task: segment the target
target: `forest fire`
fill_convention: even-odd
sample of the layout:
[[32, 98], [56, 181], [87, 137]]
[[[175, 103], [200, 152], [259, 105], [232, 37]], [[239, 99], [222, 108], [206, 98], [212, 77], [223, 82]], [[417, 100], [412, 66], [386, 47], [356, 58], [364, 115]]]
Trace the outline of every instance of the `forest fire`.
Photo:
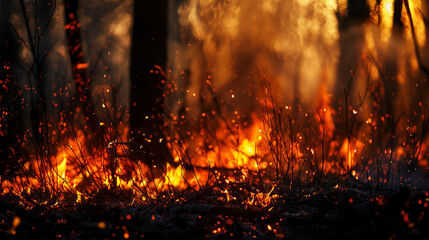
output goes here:
[[[1, 12], [0, 23], [8, 28], [0, 36], [3, 68], [0, 77], [1, 89], [0, 152], [4, 167], [0, 168], [0, 209], [13, 208], [0, 216], [0, 220], [9, 224], [0, 228], [2, 235], [30, 236], [32, 229], [20, 234], [19, 225], [28, 224], [34, 231], [34, 213], [51, 217], [58, 225], [77, 220], [65, 209], [86, 210], [95, 230], [108, 232], [107, 238], [157, 236], [171, 219], [190, 228], [197, 223], [206, 223], [205, 229], [191, 236], [219, 238], [283, 238], [287, 236], [309, 236], [297, 226], [309, 226], [318, 221], [347, 236], [341, 222], [330, 225], [324, 219], [342, 219], [348, 224], [359, 222], [357, 231], [368, 222], [377, 230], [366, 230], [362, 236], [406, 237], [418, 233], [421, 238], [429, 233], [421, 227], [428, 223], [429, 155], [429, 109], [427, 93], [429, 72], [427, 3], [419, 0], [316, 1], [192, 0], [177, 2], [150, 3], [154, 12], [137, 13], [143, 7], [136, 1], [112, 1], [105, 6], [97, 1], [94, 5], [65, 0], [60, 3], [54, 0], [23, 0], [8, 5], [13, 11], [9, 13]], [[91, 207], [103, 214], [119, 206], [118, 220], [98, 219], [91, 215]], [[56, 238], [85, 236], [84, 231], [65, 231], [55, 234]], [[387, 218], [395, 219], [399, 231], [388, 231]], [[91, 11], [105, 21], [97, 30]], [[146, 22], [157, 15], [159, 21]], [[186, 221], [180, 215], [186, 210]], [[147, 227], [137, 227], [143, 221]]]

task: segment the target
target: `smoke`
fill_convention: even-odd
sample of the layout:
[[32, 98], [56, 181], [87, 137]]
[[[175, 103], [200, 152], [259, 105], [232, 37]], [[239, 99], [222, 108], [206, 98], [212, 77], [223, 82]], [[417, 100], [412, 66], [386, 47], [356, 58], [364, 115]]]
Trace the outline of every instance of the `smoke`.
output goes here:
[[276, 98], [279, 98], [282, 105], [292, 106], [299, 97], [303, 108], [311, 109], [315, 107], [318, 90], [322, 84], [331, 89], [334, 83], [339, 50], [337, 42], [339, 36], [336, 15], [337, 1], [280, 1], [276, 0], [262, 1], [252, 0], [248, 1], [190, 0], [178, 6], [178, 25], [175, 32], [170, 34], [170, 66], [172, 70], [172, 79], [177, 84], [178, 92], [185, 93], [173, 95], [174, 103], [173, 112], [177, 113], [186, 105], [189, 116], [194, 117], [211, 109], [213, 104], [210, 100], [213, 94], [207, 90], [207, 79], [212, 84], [217, 98], [228, 106], [224, 114], [230, 115], [237, 110], [244, 115], [249, 115], [258, 108], [264, 90], [269, 82]]
[[113, 117], [115, 125], [119, 125], [126, 126], [128, 123], [130, 74], [129, 75], [130, 63], [130, 51], [133, 4], [132, 0], [101, 0], [97, 1], [81, 1], [81, 8], [80, 12], [85, 44], [85, 52], [90, 62], [90, 73], [93, 84], [92, 90], [93, 94], [93, 101], [101, 102], [103, 96], [106, 101], [106, 106], [110, 111], [100, 111], [102, 118], [107, 121], [109, 113]]
[[[273, 0], [263, 1], [251, 0], [247, 1], [229, 0], [187, 0], [173, 7], [173, 16], [177, 15], [177, 23], [172, 16], [169, 40], [169, 59], [171, 72], [170, 81], [173, 87], [167, 105], [171, 106], [171, 112], [179, 117], [184, 113], [192, 118], [196, 118], [202, 114], [220, 110], [216, 106], [216, 101], [223, 106], [222, 110], [228, 120], [237, 115], [248, 116], [258, 111], [265, 88], [269, 84], [273, 90], [274, 97], [279, 100], [280, 104], [311, 113], [323, 102], [333, 103], [339, 107], [348, 94], [352, 105], [357, 105], [366, 91], [368, 96], [360, 108], [360, 117], [367, 119], [376, 108], [384, 114], [393, 112], [410, 114], [419, 107], [419, 102], [426, 102], [427, 98], [421, 87], [425, 76], [420, 72], [412, 36], [411, 25], [405, 7], [397, 4], [392, 0], [359, 2], [347, 1], [303, 1], [289, 0], [285, 1]], [[419, 51], [422, 55], [423, 62], [428, 63], [426, 28], [425, 23], [427, 8], [420, 0], [409, 1]]]

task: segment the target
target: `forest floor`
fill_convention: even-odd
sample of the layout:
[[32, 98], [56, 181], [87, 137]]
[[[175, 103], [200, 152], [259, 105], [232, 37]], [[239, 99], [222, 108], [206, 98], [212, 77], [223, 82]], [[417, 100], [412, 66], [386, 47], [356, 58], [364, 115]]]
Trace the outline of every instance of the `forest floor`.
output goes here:
[[17, 204], [18, 200], [8, 195], [0, 197], [0, 239], [136, 239], [140, 238], [153, 239], [429, 239], [429, 200], [428, 191], [403, 188], [379, 194], [373, 198], [367, 193], [353, 189], [341, 188], [324, 193], [297, 197], [280, 197], [264, 208], [215, 200], [210, 193], [193, 193], [183, 197], [149, 204], [132, 203], [131, 198], [124, 196], [120, 199], [113, 197], [116, 193], [106, 193], [97, 201], [75, 204], [69, 206], [49, 205], [35, 207], [29, 210]]

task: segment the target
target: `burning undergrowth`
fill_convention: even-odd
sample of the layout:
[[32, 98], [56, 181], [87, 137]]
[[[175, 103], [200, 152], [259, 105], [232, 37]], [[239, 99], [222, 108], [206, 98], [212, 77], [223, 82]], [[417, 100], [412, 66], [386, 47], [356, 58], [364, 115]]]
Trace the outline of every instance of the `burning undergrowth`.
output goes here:
[[[185, 237], [257, 238], [308, 237], [318, 233], [327, 238], [332, 237], [326, 230], [335, 231], [335, 235], [384, 237], [389, 236], [420, 236], [428, 234], [421, 228], [427, 221], [428, 192], [423, 190], [427, 188], [427, 151], [426, 142], [427, 120], [422, 105], [417, 117], [410, 118], [402, 117], [390, 128], [380, 127], [389, 124], [389, 117], [374, 110], [372, 118], [362, 119], [359, 114], [366, 107], [363, 103], [366, 97], [376, 94], [373, 85], [368, 87], [360, 102], [353, 104], [347, 95], [341, 110], [335, 109], [331, 103], [322, 101], [314, 113], [295, 110], [290, 106], [281, 106], [275, 101], [268, 82], [260, 102], [261, 112], [240, 123], [231, 124], [217, 111], [202, 115], [194, 130], [185, 119], [172, 118], [169, 136], [164, 139], [151, 139], [147, 136], [144, 141], [165, 141], [175, 159], [162, 164], [152, 161], [150, 151], [131, 139], [122, 138], [108, 123], [100, 122], [97, 134], [87, 135], [71, 123], [62, 131], [70, 135], [67, 142], [43, 146], [33, 143], [34, 148], [45, 151], [33, 151], [23, 146], [20, 150], [10, 146], [15, 154], [9, 158], [1, 179], [4, 232], [26, 238], [36, 232], [41, 238], [46, 235], [69, 238], [90, 236], [119, 237], [155, 237], [169, 238], [173, 233]], [[387, 227], [390, 217], [400, 230], [394, 231]], [[349, 230], [341, 229], [353, 225]], [[56, 231], [48, 228], [55, 226]], [[181, 137], [185, 128], [185, 137]], [[37, 224], [43, 218], [43, 224]], [[78, 210], [79, 214], [71, 213]]]
[[[42, 86], [28, 88], [40, 97], [30, 108], [30, 127], [21, 135], [9, 130], [12, 122], [7, 108], [3, 108], [0, 133], [5, 140], [0, 152], [4, 163], [0, 168], [0, 218], [3, 224], [0, 229], [6, 237], [108, 238], [153, 237], [170, 238], [174, 235], [186, 238], [302, 238], [363, 237], [374, 238], [427, 236], [428, 206], [429, 109], [425, 92], [427, 75], [420, 52], [425, 40], [423, 17], [418, 18], [416, 9], [422, 5], [419, 1], [403, 1], [403, 9], [386, 1], [370, 1], [372, 7], [326, 1], [317, 6], [309, 2], [279, 1], [190, 1], [177, 8], [180, 40], [172, 40], [171, 63], [167, 70], [157, 65], [151, 69], [149, 79], [159, 79], [160, 98], [153, 102], [162, 105], [162, 112], [140, 116], [143, 123], [152, 122], [146, 130], [129, 128], [121, 119], [127, 110], [126, 106], [115, 108], [114, 100], [115, 84], [100, 84], [97, 94], [90, 93], [89, 83], [99, 75], [106, 79], [112, 78], [107, 62], [101, 73], [89, 76], [86, 69], [93, 66], [84, 62], [77, 15], [72, 13], [73, 0], [66, 6], [65, 26], [72, 69], [76, 89], [62, 88], [52, 96], [67, 96], [54, 104], [58, 119], [50, 116]], [[34, 79], [47, 79], [49, 74], [39, 70], [45, 60], [40, 57], [39, 50], [27, 46], [23, 52], [32, 55], [31, 74]], [[14, 75], [15, 65], [8, 63], [4, 65], [8, 82]], [[129, 24], [128, 20], [117, 26], [117, 34], [123, 33]], [[392, 51], [399, 46], [406, 46], [404, 51]], [[395, 32], [400, 26], [404, 40]], [[35, 38], [42, 41], [37, 30]], [[314, 31], [315, 25], [323, 31]]]
[[[222, 193], [219, 199], [231, 203], [268, 207], [280, 195], [305, 195], [324, 191], [338, 185], [362, 186], [375, 195], [379, 189], [404, 186], [425, 186], [427, 163], [426, 135], [428, 124], [422, 105], [414, 118], [400, 117], [393, 126], [388, 114], [379, 115], [375, 110], [368, 119], [362, 119], [359, 112], [363, 111], [364, 98], [375, 93], [368, 90], [359, 102], [354, 104], [348, 99], [340, 110], [334, 110], [329, 103], [321, 103], [315, 112], [310, 113], [287, 106], [279, 106], [272, 96], [269, 84], [261, 100], [262, 112], [238, 123], [241, 116], [237, 114], [237, 124], [232, 124], [219, 112], [203, 113], [196, 128], [189, 126], [186, 118], [173, 118], [171, 122], [174, 132], [165, 139], [152, 139], [148, 137], [143, 141], [165, 141], [174, 157], [174, 161], [161, 164], [154, 161], [155, 157], [150, 155], [150, 150], [129, 139], [120, 136], [110, 123], [98, 122], [99, 128], [95, 134], [87, 135], [71, 123], [62, 130], [64, 135], [69, 135], [67, 142], [54, 142], [47, 146], [30, 142], [36, 151], [28, 148], [29, 139], [20, 149], [10, 146], [12, 151], [16, 153], [9, 158], [7, 167], [3, 170], [2, 183], [3, 194], [14, 194], [21, 197], [24, 204], [36, 204], [59, 203], [70, 200], [67, 196], [71, 196], [79, 203], [103, 190], [119, 190], [128, 191], [135, 201], [156, 201], [161, 198], [175, 199], [178, 194], [211, 190]], [[143, 158], [139, 158], [142, 152], [146, 153]]]

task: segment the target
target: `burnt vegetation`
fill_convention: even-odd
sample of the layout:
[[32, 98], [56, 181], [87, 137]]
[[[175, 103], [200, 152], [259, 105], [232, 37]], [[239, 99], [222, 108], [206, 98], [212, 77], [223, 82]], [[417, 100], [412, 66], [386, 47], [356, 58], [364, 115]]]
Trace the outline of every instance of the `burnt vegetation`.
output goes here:
[[[14, 3], [2, 0], [0, 20], [0, 111], [0, 236], [13, 239], [32, 238], [98, 239], [123, 238], [160, 238], [281, 239], [285, 238], [308, 239], [356, 238], [383, 239], [423, 239], [428, 236], [429, 213], [428, 156], [429, 109], [426, 95], [428, 73], [424, 46], [419, 45], [413, 18], [420, 18], [428, 28], [424, 9], [414, 9], [408, 0], [393, 0], [391, 33], [388, 48], [375, 47], [376, 52], [366, 49], [364, 25], [378, 28], [383, 1], [374, 1], [374, 7], [365, 1], [348, 1], [346, 12], [337, 11], [339, 42], [338, 86], [332, 95], [321, 89], [317, 102], [309, 111], [299, 97], [297, 79], [293, 83], [293, 104], [285, 106], [277, 97], [270, 78], [261, 72], [259, 80], [258, 106], [252, 115], [243, 115], [217, 90], [216, 76], [210, 68], [202, 70], [200, 93], [193, 93], [200, 105], [198, 117], [191, 117], [186, 99], [175, 114], [167, 104], [166, 98], [189, 89], [191, 69], [181, 71], [182, 85], [170, 80], [175, 78], [167, 66], [167, 1], [135, 1], [131, 46], [131, 89], [129, 110], [115, 103], [122, 97], [116, 84], [96, 84], [96, 67], [105, 68], [104, 80], [110, 77], [108, 64], [103, 62], [103, 52], [95, 55], [84, 39], [87, 32], [81, 30], [82, 19], [78, 0], [21, 0]], [[418, 71], [405, 73], [396, 59], [404, 57], [396, 48], [404, 42], [408, 33], [416, 62], [405, 61], [406, 68], [416, 64]], [[115, 36], [106, 37], [103, 50], [110, 56], [109, 46], [113, 46]], [[406, 102], [399, 81], [409, 81]], [[364, 68], [364, 79], [355, 75]], [[112, 3], [112, 9], [121, 7], [121, 3]], [[405, 32], [405, 21], [411, 29]]]

